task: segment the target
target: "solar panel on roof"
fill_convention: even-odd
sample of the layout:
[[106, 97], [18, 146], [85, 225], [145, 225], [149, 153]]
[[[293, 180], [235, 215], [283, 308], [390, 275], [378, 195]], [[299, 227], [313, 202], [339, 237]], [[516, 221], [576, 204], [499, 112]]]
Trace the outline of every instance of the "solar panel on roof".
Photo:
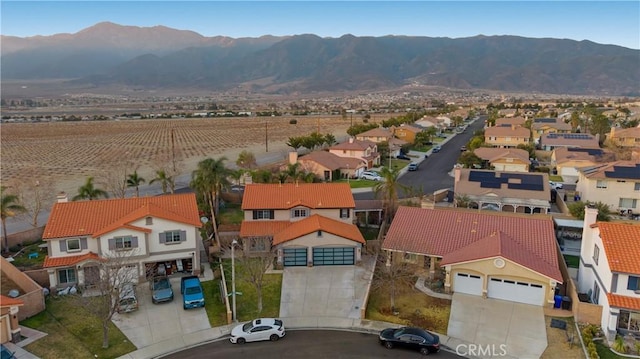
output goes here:
[[599, 155], [601, 155], [605, 152], [601, 149], [597, 149], [581, 148], [575, 148], [571, 147], [566, 149], [570, 152], [576, 152], [587, 153], [587, 154], [596, 156]]
[[555, 123], [556, 121], [556, 119], [554, 118], [537, 118], [533, 120], [535, 121], [533, 122], [538, 123]]
[[486, 182], [481, 182], [480, 187], [483, 188], [497, 188], [497, 189], [501, 188], [502, 183], [500, 182], [484, 181]]
[[632, 179], [640, 179], [640, 164], [636, 164], [635, 167], [617, 166], [613, 165], [613, 171], [605, 171], [605, 176], [608, 178]]

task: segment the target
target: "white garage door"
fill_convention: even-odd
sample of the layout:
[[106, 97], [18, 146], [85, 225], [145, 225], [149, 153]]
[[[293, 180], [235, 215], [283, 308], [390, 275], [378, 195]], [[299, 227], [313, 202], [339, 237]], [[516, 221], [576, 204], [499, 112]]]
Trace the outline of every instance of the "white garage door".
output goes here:
[[454, 281], [454, 292], [461, 293], [476, 295], [482, 295], [482, 278], [477, 275], [462, 273], [456, 273]]
[[490, 278], [488, 286], [488, 297], [491, 298], [499, 299], [534, 305], [543, 305], [544, 301], [545, 293], [543, 285], [498, 278]]

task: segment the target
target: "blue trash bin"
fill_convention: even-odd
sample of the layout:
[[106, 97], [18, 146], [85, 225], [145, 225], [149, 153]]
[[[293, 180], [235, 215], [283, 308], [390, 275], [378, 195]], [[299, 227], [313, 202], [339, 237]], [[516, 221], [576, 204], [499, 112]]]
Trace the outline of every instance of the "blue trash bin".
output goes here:
[[554, 298], [554, 308], [561, 308], [562, 303], [563, 299], [563, 296], [559, 295], [555, 295]]

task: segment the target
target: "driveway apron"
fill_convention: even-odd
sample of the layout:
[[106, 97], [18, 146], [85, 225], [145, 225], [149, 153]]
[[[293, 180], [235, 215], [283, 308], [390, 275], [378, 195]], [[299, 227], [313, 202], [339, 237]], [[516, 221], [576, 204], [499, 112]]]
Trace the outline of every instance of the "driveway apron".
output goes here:
[[447, 335], [456, 338], [485, 347], [491, 348], [492, 352], [484, 352], [489, 355], [475, 355], [480, 358], [493, 358], [504, 350], [503, 357], [508, 357], [524, 359], [539, 359], [547, 346], [546, 329], [543, 308], [539, 306], [530, 305], [494, 299], [486, 299], [477, 296], [455, 293], [453, 297]]

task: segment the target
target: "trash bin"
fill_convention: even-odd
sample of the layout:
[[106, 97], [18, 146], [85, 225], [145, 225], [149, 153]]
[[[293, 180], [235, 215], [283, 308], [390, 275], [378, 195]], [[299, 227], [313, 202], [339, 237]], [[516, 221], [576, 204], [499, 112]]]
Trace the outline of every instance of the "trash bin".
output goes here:
[[563, 300], [563, 296], [559, 295], [555, 295], [554, 298], [554, 308], [561, 308], [561, 307]]
[[571, 298], [567, 296], [564, 296], [562, 299], [562, 309], [569, 310], [571, 309]]

